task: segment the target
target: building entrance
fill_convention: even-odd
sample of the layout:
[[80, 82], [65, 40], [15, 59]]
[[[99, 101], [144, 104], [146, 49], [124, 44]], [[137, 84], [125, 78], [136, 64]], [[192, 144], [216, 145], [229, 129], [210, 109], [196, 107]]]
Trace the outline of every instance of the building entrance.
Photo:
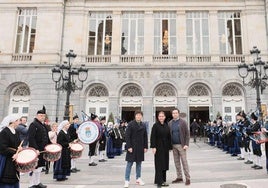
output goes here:
[[134, 112], [137, 110], [141, 110], [141, 107], [122, 107], [122, 111], [121, 114], [122, 120], [126, 120], [128, 122], [132, 121], [132, 119], [133, 121], [135, 117], [134, 116]]
[[189, 111], [190, 113], [190, 123], [189, 123], [190, 125], [193, 121], [193, 119], [196, 119], [197, 123], [198, 122], [200, 118], [202, 123], [203, 123], [208, 121], [209, 119], [209, 106], [198, 106], [200, 107], [196, 106], [198, 107], [190, 107]]

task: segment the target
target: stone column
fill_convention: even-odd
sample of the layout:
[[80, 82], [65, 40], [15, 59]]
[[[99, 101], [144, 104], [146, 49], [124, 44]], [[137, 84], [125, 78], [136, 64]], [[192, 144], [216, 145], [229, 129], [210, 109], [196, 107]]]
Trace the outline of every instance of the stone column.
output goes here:
[[112, 54], [111, 62], [116, 64], [119, 63], [119, 58], [121, 54], [121, 30], [122, 26], [121, 17], [121, 11], [114, 11], [113, 14], [113, 19], [112, 36], [112, 45], [111, 56]]
[[210, 49], [210, 53], [212, 57], [211, 61], [214, 62], [219, 62], [218, 55], [220, 54], [219, 45], [219, 37], [218, 22], [218, 18], [217, 11], [215, 10], [211, 10], [209, 13], [209, 32], [210, 40], [209, 38], [210, 44], [209, 43]]
[[154, 52], [153, 53], [154, 45], [154, 25], [153, 12], [151, 11], [146, 11], [144, 15], [144, 62], [147, 63], [152, 63], [152, 56]]
[[176, 22], [177, 28], [176, 26], [177, 38], [177, 47], [178, 61], [181, 63], [185, 63], [186, 61], [186, 51], [187, 47], [186, 42], [186, 12], [184, 10], [180, 10], [178, 11], [177, 12], [177, 17]]

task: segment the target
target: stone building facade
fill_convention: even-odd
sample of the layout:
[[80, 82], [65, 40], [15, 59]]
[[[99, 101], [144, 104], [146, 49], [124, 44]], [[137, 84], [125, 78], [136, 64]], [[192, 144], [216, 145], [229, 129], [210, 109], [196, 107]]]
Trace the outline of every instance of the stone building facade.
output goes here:
[[[73, 66], [84, 64], [89, 70], [87, 79], [82, 90], [71, 94], [71, 100], [74, 110], [79, 115], [81, 111], [108, 116], [111, 112], [116, 118], [129, 120], [133, 118], [133, 111], [140, 109], [144, 112], [144, 119], [151, 123], [155, 121], [156, 111], [165, 110], [170, 118], [169, 110], [177, 106], [190, 122], [194, 118], [200, 118], [204, 121], [215, 119], [217, 114], [222, 115], [225, 120], [235, 121], [235, 114], [243, 108], [248, 112], [256, 109], [256, 90], [249, 87], [244, 87], [242, 80], [239, 76], [237, 66], [242, 62], [250, 63], [255, 59], [249, 54], [253, 46], [258, 46], [263, 60], [267, 60], [268, 45], [267, 14], [268, 5], [266, 0], [203, 0], [185, 0], [181, 1], [173, 0], [153, 0], [149, 1], [137, 0], [133, 1], [111, 0], [0, 0], [0, 7], [0, 107], [0, 119], [11, 112], [29, 116], [31, 120], [38, 109], [45, 105], [47, 109], [49, 118], [53, 121], [58, 117], [60, 121], [63, 117], [66, 94], [55, 90], [51, 69], [57, 64], [62, 64], [66, 59], [65, 55], [71, 48], [77, 55], [73, 62]], [[265, 89], [261, 96], [262, 102], [266, 106], [268, 99], [268, 93]]]

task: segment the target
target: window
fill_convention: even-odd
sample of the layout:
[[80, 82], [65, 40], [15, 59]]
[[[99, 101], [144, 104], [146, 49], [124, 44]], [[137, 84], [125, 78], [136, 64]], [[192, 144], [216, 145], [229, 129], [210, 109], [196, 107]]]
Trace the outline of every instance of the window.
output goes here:
[[89, 17], [89, 21], [88, 50], [88, 55], [111, 55], [112, 39], [112, 15], [111, 13], [103, 12], [102, 13], [90, 12]]
[[204, 54], [209, 54], [209, 32], [208, 13], [206, 12], [188, 12], [186, 15], [186, 25], [187, 45], [187, 53], [190, 54], [199, 54], [197, 55]]
[[174, 12], [156, 12], [158, 13], [154, 13], [154, 54], [157, 55], [172, 55], [176, 54], [176, 13]]
[[15, 52], [18, 53], [32, 53], [34, 48], [35, 41], [36, 27], [37, 16], [37, 12], [35, 8], [20, 8], [18, 11], [18, 25], [17, 30], [16, 43]]
[[242, 54], [242, 37], [241, 26], [240, 13], [238, 12], [221, 12], [218, 14], [219, 22], [219, 35], [220, 49], [220, 53], [223, 54]]
[[122, 16], [122, 26], [121, 45], [121, 55], [142, 55], [144, 52], [144, 14], [139, 12], [124, 12]]

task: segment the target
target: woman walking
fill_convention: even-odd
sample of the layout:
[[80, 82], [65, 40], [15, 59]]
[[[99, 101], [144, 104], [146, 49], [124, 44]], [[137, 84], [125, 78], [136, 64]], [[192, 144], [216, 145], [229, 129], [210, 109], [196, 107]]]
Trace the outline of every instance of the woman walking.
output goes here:
[[166, 182], [166, 172], [169, 168], [169, 150], [171, 150], [172, 149], [171, 140], [170, 130], [168, 125], [166, 121], [165, 122], [166, 117], [164, 112], [160, 111], [158, 114], [158, 120], [153, 126], [151, 134], [151, 145], [152, 151], [154, 155], [155, 169], [155, 178], [154, 183], [157, 184], [157, 187], [162, 187], [169, 186]]

